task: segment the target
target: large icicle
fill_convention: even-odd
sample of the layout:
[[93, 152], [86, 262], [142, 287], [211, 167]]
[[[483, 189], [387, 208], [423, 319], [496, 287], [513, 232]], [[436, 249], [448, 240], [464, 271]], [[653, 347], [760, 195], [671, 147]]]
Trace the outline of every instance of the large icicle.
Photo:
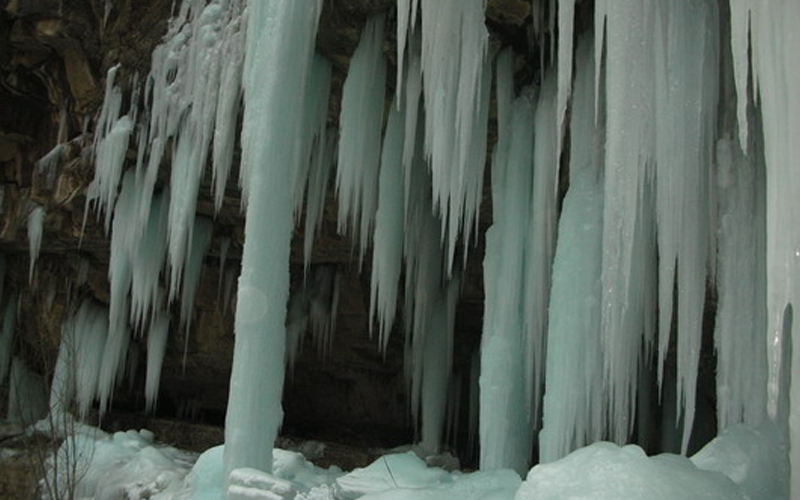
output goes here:
[[422, 30], [421, 67], [426, 110], [425, 119], [425, 150], [431, 166], [434, 207], [441, 213], [443, 238], [446, 244], [447, 270], [451, 270], [458, 238], [461, 232], [468, 242], [481, 199], [481, 187], [486, 155], [486, 127], [488, 100], [489, 64], [487, 55], [488, 35], [484, 22], [484, 0], [421, 0]]
[[[742, 62], [747, 61], [747, 23], [749, 17], [752, 50], [751, 67], [753, 90], [761, 109], [766, 167], [766, 232], [768, 356], [769, 373], [768, 386], [768, 412], [773, 419], [779, 418], [779, 401], [787, 395], [790, 402], [789, 417], [791, 480], [790, 498], [800, 497], [800, 384], [792, 383], [789, 395], [781, 394], [782, 360], [788, 345], [795, 345], [790, 371], [795, 381], [800, 377], [800, 359], [796, 346], [800, 346], [800, 323], [791, 316], [800, 299], [800, 231], [797, 227], [800, 211], [797, 194], [800, 190], [800, 143], [797, 139], [800, 129], [800, 68], [797, 63], [797, 55], [800, 51], [800, 34], [797, 29], [800, 18], [800, 3], [792, 0], [761, 2], [754, 0], [738, 0], [732, 3], [732, 47], [737, 74], [737, 95], [739, 100], [740, 134], [747, 124], [740, 123], [746, 111], [747, 79]], [[791, 341], [783, 336], [791, 334]]]
[[684, 408], [682, 451], [686, 452], [693, 423], [702, 329], [710, 232], [710, 181], [715, 135], [717, 101], [718, 35], [716, 5], [709, 1], [679, 0], [660, 5], [656, 25], [664, 31], [662, 40], [654, 45], [656, 58], [656, 187], [658, 221], [660, 306], [659, 337], [659, 381], [661, 377], [671, 328], [673, 284], [677, 280], [677, 330], [678, 408]]
[[717, 148], [719, 195], [719, 239], [718, 305], [715, 332], [717, 356], [717, 411], [718, 429], [723, 430], [735, 424], [744, 423], [755, 426], [760, 425], [766, 416], [767, 361], [764, 334], [766, 330], [765, 207], [765, 179], [763, 159], [759, 157], [760, 150], [751, 144], [748, 148], [750, 157], [745, 157], [737, 142], [729, 137], [720, 140]]
[[544, 371], [548, 302], [551, 285], [551, 272], [558, 210], [557, 203], [559, 162], [556, 147], [558, 134], [556, 108], [557, 102], [556, 75], [552, 73], [546, 75], [538, 96], [534, 118], [534, 150], [531, 195], [525, 245], [525, 269], [523, 326], [525, 339], [525, 368], [526, 400], [529, 425], [535, 427], [538, 419]]
[[[177, 298], [183, 264], [191, 239], [191, 233], [200, 181], [206, 166], [212, 142], [215, 148], [213, 156], [215, 208], [220, 206], [233, 152], [240, 89], [239, 84], [244, 36], [241, 29], [243, 0], [213, 1], [206, 5], [206, 0], [184, 0], [170, 26], [164, 42], [154, 50], [146, 92], [150, 113], [147, 139], [148, 171], [143, 182], [145, 199], [151, 188], [167, 143], [173, 144], [168, 224], [170, 276], [169, 297]], [[139, 219], [143, 226], [148, 218], [149, 201], [144, 199]]]
[[381, 129], [383, 121], [386, 65], [382, 50], [384, 23], [384, 15], [379, 15], [369, 19], [362, 33], [360, 42], [354, 53], [343, 88], [340, 121], [340, 136], [337, 166], [336, 185], [339, 202], [338, 225], [340, 233], [347, 230], [358, 236], [360, 260], [364, 255], [374, 222], [377, 200], [381, 149]]
[[[511, 127], [502, 127], [510, 132], [510, 138], [499, 136], [492, 169], [493, 224], [486, 234], [486, 254], [484, 260], [485, 305], [481, 354], [480, 399], [480, 467], [487, 470], [509, 468], [524, 473], [528, 468], [532, 430], [529, 424], [524, 365], [523, 310], [524, 285], [523, 274], [525, 256], [524, 252], [530, 206], [531, 173], [533, 160], [533, 135], [534, 120], [533, 103], [526, 95], [514, 101]], [[508, 75], [501, 77], [503, 71], [498, 67], [498, 88]], [[510, 111], [511, 105], [503, 102], [503, 109]], [[504, 122], [509, 117], [499, 116], [497, 121]], [[508, 146], [508, 153], [502, 153], [502, 146]]]
[[575, 0], [558, 0], [558, 53], [557, 62], [558, 66], [557, 73], [557, 102], [556, 106], [557, 120], [557, 139], [556, 158], [560, 160], [564, 134], [564, 124], [567, 106], [572, 87], [573, 45], [575, 5]]
[[384, 139], [380, 170], [378, 207], [376, 218], [370, 289], [370, 328], [377, 318], [379, 337], [379, 348], [385, 353], [388, 340], [394, 321], [400, 275], [403, 261], [404, 217], [405, 212], [403, 183], [404, 179], [403, 160], [404, 114], [396, 104], [399, 100], [396, 95], [395, 102], [391, 107]]
[[146, 410], [150, 412], [155, 410], [160, 383], [161, 370], [165, 354], [169, 330], [169, 315], [164, 311], [159, 311], [154, 317], [149, 332], [147, 340], [147, 366], [145, 388]]
[[600, 288], [602, 229], [602, 129], [594, 124], [594, 72], [593, 49], [587, 39], [578, 45], [576, 56], [576, 76], [571, 119], [570, 186], [565, 197], [559, 226], [557, 247], [554, 259], [547, 339], [546, 385], [543, 406], [543, 427], [539, 437], [541, 462], [553, 461], [582, 446], [601, 439], [603, 428], [602, 369], [602, 353], [600, 341]]
[[652, 101], [653, 75], [651, 46], [652, 42], [654, 1], [650, 0], [617, 0], [607, 2], [595, 24], [596, 35], [606, 27], [606, 57], [605, 76], [607, 116], [605, 146], [604, 208], [601, 319], [601, 336], [606, 355], [604, 359], [604, 381], [610, 403], [609, 413], [611, 437], [620, 444], [626, 441], [633, 424], [632, 420], [642, 334], [641, 313], [635, 306], [639, 299], [633, 285], [641, 285], [642, 277], [633, 271], [637, 252], [641, 252], [643, 232], [636, 229], [644, 222], [644, 186], [646, 182], [646, 167], [652, 156]]
[[[277, 0], [273, 2], [249, 1], [244, 75], [243, 168], [247, 173], [245, 236], [235, 322], [236, 337], [225, 431], [225, 478], [236, 468], [249, 467], [272, 471], [272, 446], [282, 419], [281, 399], [284, 371], [286, 305], [289, 291], [289, 258], [293, 224], [294, 191], [292, 166], [296, 164], [296, 135], [300, 126], [304, 99], [303, 92], [312, 58], [317, 23], [321, 8], [321, 0], [300, 3], [293, 0]], [[271, 223], [263, 223], [267, 215]]]
[[460, 283], [460, 278], [454, 278], [447, 286], [437, 291], [432, 299], [428, 329], [424, 334], [424, 347], [421, 362], [422, 367], [421, 396], [421, 445], [426, 452], [434, 454], [439, 453], [442, 445], [448, 389], [452, 370], [452, 361], [454, 326], [455, 315]]
[[122, 177], [124, 162], [135, 120], [136, 92], [132, 95], [129, 113], [120, 117], [123, 98], [121, 89], [116, 86], [116, 77], [120, 67], [116, 65], [109, 70], [106, 77], [106, 86], [103, 104], [98, 121], [93, 145], [95, 165], [95, 177], [87, 189], [86, 208], [93, 204], [96, 210], [105, 212], [104, 217], [104, 226], [107, 233], [109, 229], [119, 184]]
[[75, 343], [76, 368], [77, 372], [75, 379], [76, 385], [76, 400], [80, 417], [85, 419], [97, 394], [102, 358], [108, 332], [108, 310], [93, 303], [89, 300], [85, 300], [73, 317], [69, 320], [65, 328], [71, 328], [74, 332], [65, 334], [65, 338], [72, 338]]

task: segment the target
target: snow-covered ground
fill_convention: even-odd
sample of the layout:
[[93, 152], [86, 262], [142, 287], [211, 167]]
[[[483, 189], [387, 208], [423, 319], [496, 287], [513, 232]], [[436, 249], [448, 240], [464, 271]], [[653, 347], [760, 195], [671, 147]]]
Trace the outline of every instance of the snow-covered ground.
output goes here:
[[[690, 459], [670, 454], [649, 457], [636, 445], [622, 447], [606, 442], [592, 444], [552, 463], [532, 467], [524, 481], [512, 470], [465, 472], [451, 471], [428, 465], [437, 457], [422, 457], [413, 451], [390, 451], [366, 467], [346, 472], [335, 466], [325, 469], [314, 465], [299, 452], [277, 449], [273, 450], [273, 474], [249, 469], [237, 469], [231, 474], [226, 497], [222, 445], [198, 454], [157, 443], [152, 432], [146, 430], [106, 433], [96, 428], [75, 424], [70, 438], [65, 439], [59, 451], [60, 485], [64, 487], [71, 482], [62, 475], [71, 470], [78, 479], [74, 498], [85, 500], [217, 500], [225, 498], [239, 500], [409, 500], [438, 499], [449, 500], [565, 500], [569, 499], [728, 500], [786, 500], [787, 467], [779, 432], [771, 427], [751, 428], [744, 426], [732, 427]], [[50, 485], [56, 484], [51, 473]]]

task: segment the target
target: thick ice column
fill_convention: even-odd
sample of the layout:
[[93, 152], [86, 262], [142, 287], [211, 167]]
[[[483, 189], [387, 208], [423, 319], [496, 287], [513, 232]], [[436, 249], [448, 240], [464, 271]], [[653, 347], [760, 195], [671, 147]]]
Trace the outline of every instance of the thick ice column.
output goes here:
[[296, 164], [296, 138], [301, 122], [304, 89], [311, 59], [321, 1], [276, 0], [269, 2], [257, 1], [249, 2], [244, 74], [243, 169], [247, 172], [245, 237], [235, 323], [235, 344], [225, 434], [225, 477], [235, 468], [250, 467], [270, 471], [272, 467], [272, 447], [282, 419], [281, 398], [284, 376], [285, 324], [289, 284], [289, 259], [293, 222], [294, 193], [292, 165]]
[[[752, 76], [754, 95], [758, 96], [762, 117], [765, 146], [766, 174], [766, 232], [768, 355], [769, 372], [767, 408], [771, 417], [779, 418], [779, 401], [787, 396], [781, 392], [783, 350], [787, 348], [785, 336], [790, 334], [795, 347], [790, 369], [795, 382], [800, 378], [800, 357], [795, 346], [800, 346], [800, 326], [796, 318], [787, 325], [790, 329], [783, 331], [790, 305], [795, 317], [800, 295], [800, 230], [797, 226], [800, 214], [797, 194], [800, 190], [800, 143], [797, 139], [800, 129], [800, 68], [797, 63], [797, 55], [800, 50], [800, 34], [797, 29], [800, 18], [800, 3], [790, 0], [763, 2], [752, 0], [739, 0], [732, 3], [732, 47], [737, 68], [737, 95], [740, 101], [746, 99], [747, 89], [742, 63], [747, 60], [747, 23], [749, 19], [752, 54]], [[789, 417], [791, 477], [791, 499], [800, 496], [800, 383], [791, 383]], [[745, 116], [746, 106], [740, 103], [740, 119]]]
[[531, 174], [533, 158], [533, 131], [534, 121], [533, 104], [526, 95], [517, 99], [514, 105], [510, 140], [501, 137], [497, 140], [510, 146], [505, 165], [497, 161], [502, 158], [499, 149], [495, 154], [492, 179], [494, 222], [487, 232], [484, 265], [484, 278], [486, 295], [481, 353], [480, 397], [480, 468], [487, 469], [513, 468], [522, 474], [528, 467], [531, 439], [524, 376], [523, 302], [524, 286], [523, 280], [524, 252], [530, 204]]
[[607, 116], [605, 146], [604, 206], [601, 323], [601, 335], [606, 355], [604, 362], [604, 377], [610, 401], [609, 416], [613, 440], [625, 443], [632, 426], [632, 417], [642, 333], [641, 325], [635, 321], [642, 311], [635, 309], [636, 294], [632, 285], [641, 278], [633, 273], [635, 257], [642, 240], [636, 226], [641, 223], [646, 168], [652, 155], [652, 104], [653, 72], [652, 61], [653, 1], [615, 0], [598, 6], [595, 31], [602, 33], [604, 20], [606, 28], [606, 60], [605, 75]]
[[570, 186], [564, 199], [554, 260], [548, 319], [545, 390], [543, 405], [543, 427], [539, 437], [541, 463], [556, 460], [577, 448], [601, 439], [603, 416], [602, 379], [602, 351], [600, 341], [600, 279], [602, 255], [602, 186], [600, 179], [602, 168], [602, 127], [595, 124], [593, 47], [587, 38], [579, 43], [576, 55], [576, 76], [571, 117]]
[[557, 203], [559, 162], [556, 148], [558, 134], [556, 108], [557, 94], [555, 73], [549, 72], [539, 90], [534, 120], [534, 149], [532, 186], [525, 246], [524, 327], [526, 348], [525, 361], [526, 401], [530, 410], [529, 422], [532, 427], [537, 423], [543, 383], [548, 302], [551, 286], [551, 272], [558, 210]]

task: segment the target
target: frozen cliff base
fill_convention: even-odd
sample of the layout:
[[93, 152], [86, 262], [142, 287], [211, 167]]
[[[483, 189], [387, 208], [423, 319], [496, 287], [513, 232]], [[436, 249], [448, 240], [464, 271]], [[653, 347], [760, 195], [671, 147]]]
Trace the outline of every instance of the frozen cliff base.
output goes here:
[[[315, 466], [299, 452], [274, 449], [274, 475], [248, 469], [234, 470], [227, 498], [286, 500], [358, 499], [381, 500], [439, 499], [554, 500], [580, 499], [605, 500], [647, 499], [722, 500], [774, 500], [786, 498], [786, 484], [781, 483], [786, 466], [778, 432], [775, 428], [737, 426], [726, 431], [690, 459], [670, 454], [649, 457], [636, 445], [622, 447], [606, 442], [597, 443], [578, 450], [558, 461], [533, 467], [524, 482], [512, 471], [449, 472], [429, 465], [412, 452], [386, 454], [367, 467], [345, 472], [335, 466], [326, 469]], [[212, 500], [224, 498], [223, 446], [212, 448], [199, 455], [156, 443], [153, 434], [147, 430], [120, 432], [110, 435], [99, 430], [81, 426], [77, 435], [64, 441], [58, 455], [78, 457], [78, 475], [77, 498], [99, 500], [122, 498], [133, 500]]]

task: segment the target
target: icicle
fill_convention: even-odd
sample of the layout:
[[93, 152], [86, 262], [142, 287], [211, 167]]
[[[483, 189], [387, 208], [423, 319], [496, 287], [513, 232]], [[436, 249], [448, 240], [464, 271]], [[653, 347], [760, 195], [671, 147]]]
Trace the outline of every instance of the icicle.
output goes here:
[[184, 268], [182, 289], [180, 323], [184, 328], [184, 344], [183, 365], [185, 369], [188, 348], [188, 342], [195, 296], [198, 289], [203, 268], [203, 261], [212, 237], [213, 224], [210, 219], [199, 216], [195, 218], [191, 244]]
[[[513, 120], [510, 127], [511, 140], [499, 137], [497, 142], [509, 145], [507, 157], [498, 151], [493, 158], [492, 176], [493, 224], [486, 233], [486, 254], [484, 260], [485, 305], [481, 354], [480, 397], [480, 467], [487, 470], [510, 468], [522, 473], [527, 470], [531, 443], [530, 411], [526, 404], [524, 372], [523, 305], [524, 281], [520, 270], [524, 269], [526, 232], [530, 207], [531, 169], [533, 161], [533, 138], [531, 132], [534, 127], [533, 104], [526, 95], [517, 99], [513, 105]], [[504, 104], [502, 108], [510, 110], [511, 106]]]
[[218, 214], [221, 208], [233, 158], [241, 95], [241, 85], [245, 35], [242, 24], [244, 24], [241, 4], [240, 0], [234, 0], [228, 8], [230, 18], [222, 29], [222, 33], [219, 44], [220, 71], [219, 82], [219, 90], [213, 134], [212, 179], [214, 198], [215, 214]]
[[422, 368], [421, 396], [421, 446], [429, 453], [434, 454], [439, 453], [443, 442], [442, 433], [444, 428], [448, 389], [452, 368], [452, 356], [455, 314], [460, 282], [459, 278], [454, 278], [446, 287], [435, 293], [428, 323], [428, 329], [423, 336], [424, 346], [421, 362]]
[[763, 337], [766, 327], [765, 216], [763, 159], [758, 156], [760, 151], [751, 144], [748, 148], [750, 156], [746, 159], [738, 144], [730, 136], [720, 140], [717, 148], [720, 215], [718, 302], [715, 336], [717, 355], [717, 406], [718, 428], [723, 430], [735, 424], [744, 423], [755, 426], [759, 425], [766, 415], [766, 380], [767, 372], [766, 344]]
[[[249, 2], [244, 75], [244, 115], [242, 137], [242, 169], [246, 174], [246, 204], [245, 235], [235, 323], [235, 342], [225, 434], [225, 478], [235, 468], [252, 467], [268, 471], [272, 470], [272, 446], [282, 419], [281, 398], [284, 375], [286, 305], [289, 291], [289, 260], [293, 223], [294, 173], [290, 169], [297, 161], [296, 132], [301, 120], [305, 86], [311, 63], [317, 23], [321, 8], [321, 0], [300, 3], [293, 0], [280, 0], [273, 2]], [[269, 214], [270, 223], [264, 225], [263, 214]]]
[[17, 310], [17, 302], [16, 297], [12, 296], [7, 303], [4, 311], [2, 325], [2, 330], [0, 330], [0, 386], [4, 382], [5, 378], [9, 371], [12, 357], [16, 324]]
[[151, 318], [164, 299], [163, 292], [160, 288], [159, 277], [164, 267], [167, 251], [167, 218], [169, 202], [169, 195], [167, 191], [156, 195], [153, 199], [148, 221], [141, 236], [129, 250], [129, 254], [131, 273], [130, 317], [132, 325], [137, 328], [142, 327], [147, 319]]
[[338, 311], [339, 284], [340, 278], [336, 265], [320, 265], [316, 267], [310, 287], [309, 298], [309, 320], [311, 327], [313, 339], [319, 354], [323, 358], [330, 355], [335, 331]]
[[340, 137], [337, 166], [336, 187], [339, 200], [338, 227], [340, 233], [348, 229], [358, 236], [360, 263], [364, 255], [374, 222], [377, 200], [380, 157], [380, 136], [383, 119], [385, 84], [385, 60], [382, 51], [384, 16], [379, 15], [369, 19], [362, 33], [361, 40], [354, 53], [343, 89], [340, 120]]
[[717, 80], [715, 70], [705, 70], [718, 67], [716, 40], [718, 14], [712, 3], [681, 0], [662, 5], [656, 16], [656, 42], [654, 46], [656, 66], [656, 90], [655, 94], [656, 184], [659, 252], [659, 381], [663, 380], [663, 365], [669, 341], [672, 322], [674, 285], [677, 281], [678, 389], [679, 407], [685, 407], [683, 449], [685, 454], [692, 426], [706, 284], [706, 268], [710, 235], [710, 170], [714, 145]]
[[[321, 156], [326, 145], [326, 134], [331, 75], [331, 64], [321, 56], [315, 53], [305, 91], [306, 99], [302, 121], [298, 128], [298, 163], [294, 169], [295, 177], [294, 183], [295, 189], [295, 218], [299, 221], [302, 211], [305, 191], [308, 185], [309, 191], [308, 206], [315, 206], [324, 205], [324, 200], [314, 200], [310, 198], [311, 194], [325, 196], [325, 190], [315, 186], [312, 194], [311, 177], [312, 173], [317, 167], [313, 162], [322, 160]], [[319, 182], [318, 176], [312, 180]]]
[[[625, 442], [631, 429], [639, 356], [642, 337], [641, 311], [634, 304], [642, 297], [636, 297], [633, 288], [642, 277], [634, 273], [634, 261], [643, 244], [644, 231], [636, 228], [647, 222], [638, 216], [646, 202], [643, 194], [646, 181], [646, 168], [652, 156], [652, 100], [653, 76], [652, 61], [653, 1], [619, 0], [606, 3], [605, 17], [596, 18], [595, 35], [603, 30], [603, 18], [606, 25], [606, 53], [605, 80], [607, 113], [604, 187], [602, 293], [601, 337], [606, 353], [604, 360], [604, 377], [610, 404], [609, 412], [611, 437], [618, 443]], [[596, 57], [603, 53], [595, 46]]]
[[539, 92], [534, 119], [534, 148], [531, 202], [528, 209], [529, 219], [526, 232], [525, 257], [524, 307], [523, 322], [526, 352], [525, 357], [525, 373], [527, 416], [530, 426], [535, 427], [538, 418], [543, 384], [548, 303], [551, 284], [551, 272], [556, 230], [559, 161], [556, 155], [557, 118], [556, 111], [556, 75], [552, 72], [546, 76]]
[[108, 71], [106, 79], [106, 88], [103, 104], [97, 124], [93, 146], [95, 166], [95, 177], [87, 189], [86, 209], [84, 213], [88, 213], [88, 206], [93, 205], [98, 212], [104, 211], [104, 226], [107, 233], [109, 229], [112, 215], [114, 210], [118, 187], [121, 179], [130, 137], [134, 127], [133, 119], [136, 91], [132, 97], [131, 108], [128, 115], [120, 116], [122, 105], [122, 90], [116, 86], [116, 76], [120, 66], [116, 65]]
[[68, 319], [63, 330], [65, 338], [70, 340], [76, 344], [70, 348], [74, 350], [76, 373], [75, 377], [76, 389], [75, 399], [78, 406], [78, 414], [82, 420], [86, 417], [97, 394], [102, 358], [108, 332], [108, 311], [86, 299], [72, 318]]
[[543, 427], [539, 437], [541, 462], [553, 461], [582, 446], [601, 439], [603, 416], [602, 383], [602, 351], [600, 341], [600, 281], [602, 254], [602, 215], [603, 197], [601, 180], [602, 164], [602, 129], [595, 126], [594, 109], [594, 52], [589, 38], [579, 42], [576, 54], [576, 72], [571, 121], [570, 186], [565, 197], [559, 225], [550, 296], [546, 362], [546, 386], [543, 404]]
[[389, 336], [393, 326], [403, 254], [404, 190], [399, 188], [403, 185], [403, 152], [404, 114], [394, 102], [391, 107], [384, 139], [380, 170], [378, 206], [376, 217], [370, 288], [370, 332], [377, 318], [379, 335], [379, 349], [385, 354]]
[[29, 268], [29, 283], [32, 283], [35, 265], [38, 258], [41, 245], [45, 212], [43, 207], [35, 204], [28, 216], [27, 229], [29, 248], [30, 263]]
[[557, 62], [558, 66], [557, 87], [557, 102], [556, 106], [557, 120], [557, 137], [556, 160], [560, 159], [564, 134], [564, 123], [568, 101], [570, 97], [572, 85], [573, 47], [575, 4], [575, 0], [558, 0], [558, 53]]
[[[482, 179], [485, 162], [485, 122], [488, 116], [484, 109], [488, 104], [488, 93], [484, 90], [489, 82], [487, 53], [488, 35], [484, 22], [484, 2], [480, 0], [427, 0], [422, 2], [422, 38], [421, 67], [426, 107], [425, 122], [425, 151], [431, 165], [434, 206], [443, 220], [442, 237], [446, 244], [448, 273], [452, 268], [456, 244], [460, 233], [464, 231], [464, 239], [468, 240], [481, 198], [476, 192]], [[480, 150], [475, 144], [484, 144]]]
[[167, 344], [169, 325], [169, 315], [163, 310], [155, 314], [148, 336], [147, 343], [147, 368], [145, 386], [146, 412], [153, 412], [156, 406], [160, 383], [161, 371]]
[[[764, 140], [764, 154], [766, 165], [766, 208], [767, 322], [767, 355], [769, 370], [767, 404], [770, 417], [779, 419], [779, 401], [787, 396], [790, 402], [789, 417], [791, 488], [789, 498], [800, 497], [800, 384], [791, 384], [790, 394], [781, 394], [781, 380], [787, 376], [782, 370], [782, 361], [789, 345], [800, 346], [800, 324], [786, 313], [797, 309], [800, 292], [800, 233], [795, 222], [800, 219], [800, 205], [797, 201], [797, 194], [800, 190], [800, 143], [796, 140], [800, 126], [800, 98], [796, 90], [800, 85], [800, 71], [796, 62], [800, 44], [796, 28], [800, 20], [800, 3], [790, 0], [763, 2], [751, 0], [731, 1], [732, 47], [737, 77], [737, 95], [739, 102], [739, 121], [740, 135], [747, 125], [742, 123], [746, 110], [747, 78], [743, 63], [748, 60], [746, 22], [749, 14], [752, 53], [750, 71], [752, 75], [753, 93], [760, 105]], [[800, 370], [800, 358], [796, 348], [788, 371], [796, 377]], [[783, 336], [791, 334], [791, 341]]]
[[323, 222], [324, 210], [327, 201], [328, 185], [335, 155], [336, 137], [332, 130], [325, 133], [324, 141], [320, 138], [311, 158], [311, 169], [309, 173], [306, 212], [304, 231], [304, 272], [307, 272], [310, 265], [315, 235], [319, 232]]

